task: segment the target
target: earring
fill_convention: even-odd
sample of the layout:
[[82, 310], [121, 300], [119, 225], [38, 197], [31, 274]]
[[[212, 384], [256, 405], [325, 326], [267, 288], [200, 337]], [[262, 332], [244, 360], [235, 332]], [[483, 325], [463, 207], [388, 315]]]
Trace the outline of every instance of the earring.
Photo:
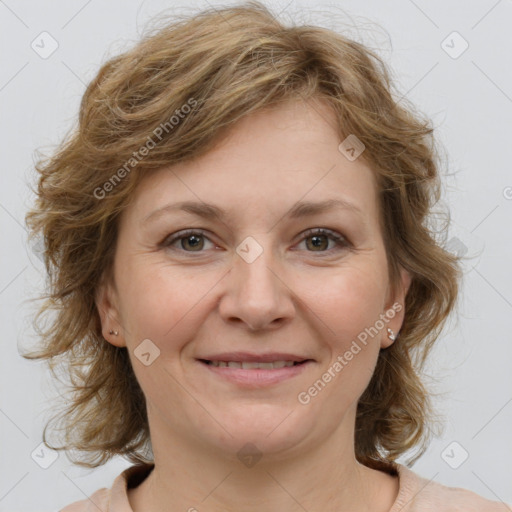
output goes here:
[[118, 335], [118, 331], [111, 330], [110, 329], [109, 334], [117, 336]]
[[395, 334], [393, 330], [389, 328], [387, 329], [388, 333], [388, 337], [393, 341], [395, 341], [398, 335], [399, 334]]

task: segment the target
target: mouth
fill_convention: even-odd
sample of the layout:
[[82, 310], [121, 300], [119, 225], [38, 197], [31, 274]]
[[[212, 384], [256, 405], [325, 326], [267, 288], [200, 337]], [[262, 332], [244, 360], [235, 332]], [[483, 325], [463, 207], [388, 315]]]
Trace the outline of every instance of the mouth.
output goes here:
[[208, 360], [199, 360], [202, 362], [211, 366], [223, 368], [237, 368], [246, 370], [251, 369], [259, 369], [270, 370], [300, 365], [306, 362], [308, 360], [301, 361], [283, 360], [279, 360], [267, 362], [247, 361], [230, 361]]
[[230, 353], [196, 359], [213, 375], [240, 385], [254, 388], [278, 383], [298, 375], [303, 372], [305, 368], [314, 362], [315, 360], [289, 354], [266, 354]]

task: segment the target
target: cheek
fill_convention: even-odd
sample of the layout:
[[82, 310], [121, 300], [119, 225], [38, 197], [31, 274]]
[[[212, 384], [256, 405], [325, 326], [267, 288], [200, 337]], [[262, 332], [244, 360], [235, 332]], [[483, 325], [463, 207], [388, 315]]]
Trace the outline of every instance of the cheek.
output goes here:
[[331, 336], [341, 348], [357, 337], [362, 332], [374, 325], [383, 311], [385, 296], [385, 283], [381, 273], [377, 269], [378, 265], [374, 261], [372, 265], [356, 265], [343, 267], [332, 273], [322, 286], [318, 286], [319, 281], [315, 280], [302, 288], [307, 299], [308, 306], [322, 321], [326, 330], [331, 332]]
[[341, 268], [330, 276], [328, 284], [321, 286], [308, 286], [304, 292], [308, 297], [308, 306], [322, 321], [316, 325], [321, 325], [323, 344], [326, 356], [319, 377], [324, 382], [328, 382], [324, 400], [331, 396], [338, 405], [340, 413], [356, 401], [366, 388], [373, 374], [379, 353], [381, 337], [385, 334], [378, 321], [383, 312], [385, 288], [386, 283], [379, 271], [378, 261], [373, 260], [372, 265], [354, 265]]
[[323, 345], [326, 355], [316, 381], [310, 383], [312, 387], [321, 389], [317, 396], [323, 396], [315, 403], [320, 415], [323, 405], [326, 401], [334, 404], [332, 423], [341, 421], [342, 416], [349, 408], [354, 406], [368, 385], [373, 374], [380, 350], [380, 339], [384, 334], [382, 329], [375, 330], [375, 326], [381, 315], [383, 302], [382, 297], [383, 289], [380, 281], [376, 280], [376, 273], [370, 271], [366, 272], [346, 269], [347, 271], [334, 276], [329, 286], [315, 291], [310, 298], [310, 307], [322, 319]]
[[187, 271], [180, 267], [142, 257], [135, 261], [119, 262], [119, 268], [123, 270], [119, 274], [119, 293], [121, 297], [121, 313], [128, 337], [127, 344], [134, 346], [142, 339], [149, 338], [160, 346], [167, 346], [170, 341], [177, 341], [174, 345], [186, 340], [192, 325], [201, 325], [201, 312], [208, 295], [220, 278], [215, 272], [201, 273], [198, 269]]

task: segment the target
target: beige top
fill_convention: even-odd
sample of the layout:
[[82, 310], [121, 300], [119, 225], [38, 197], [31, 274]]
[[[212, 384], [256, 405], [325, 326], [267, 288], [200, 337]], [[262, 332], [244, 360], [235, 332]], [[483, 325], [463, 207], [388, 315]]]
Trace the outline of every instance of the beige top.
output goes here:
[[[457, 510], [468, 512], [512, 512], [512, 505], [507, 505], [501, 502], [490, 501], [467, 489], [448, 487], [421, 477], [405, 466], [395, 463], [399, 479], [399, 493], [392, 507], [389, 512], [453, 512]], [[148, 475], [155, 465], [134, 465], [122, 472], [115, 480], [110, 489], [103, 488], [97, 491], [88, 499], [76, 502], [64, 508], [59, 512], [133, 512], [128, 500], [127, 489], [137, 487]]]

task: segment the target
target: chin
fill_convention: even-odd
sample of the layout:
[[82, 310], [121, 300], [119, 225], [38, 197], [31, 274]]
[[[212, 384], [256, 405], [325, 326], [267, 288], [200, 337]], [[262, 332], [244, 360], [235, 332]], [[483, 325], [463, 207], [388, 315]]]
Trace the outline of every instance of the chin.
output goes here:
[[223, 420], [222, 424], [225, 429], [215, 429], [215, 433], [211, 431], [206, 442], [217, 446], [225, 453], [227, 452], [239, 459], [247, 455], [262, 456], [280, 455], [280, 459], [287, 451], [291, 455], [296, 448], [303, 445], [309, 438], [313, 437], [316, 423], [313, 418], [299, 417], [300, 408], [294, 409], [290, 407], [276, 407], [266, 404], [262, 406], [252, 405], [240, 408], [231, 414], [222, 414]]

